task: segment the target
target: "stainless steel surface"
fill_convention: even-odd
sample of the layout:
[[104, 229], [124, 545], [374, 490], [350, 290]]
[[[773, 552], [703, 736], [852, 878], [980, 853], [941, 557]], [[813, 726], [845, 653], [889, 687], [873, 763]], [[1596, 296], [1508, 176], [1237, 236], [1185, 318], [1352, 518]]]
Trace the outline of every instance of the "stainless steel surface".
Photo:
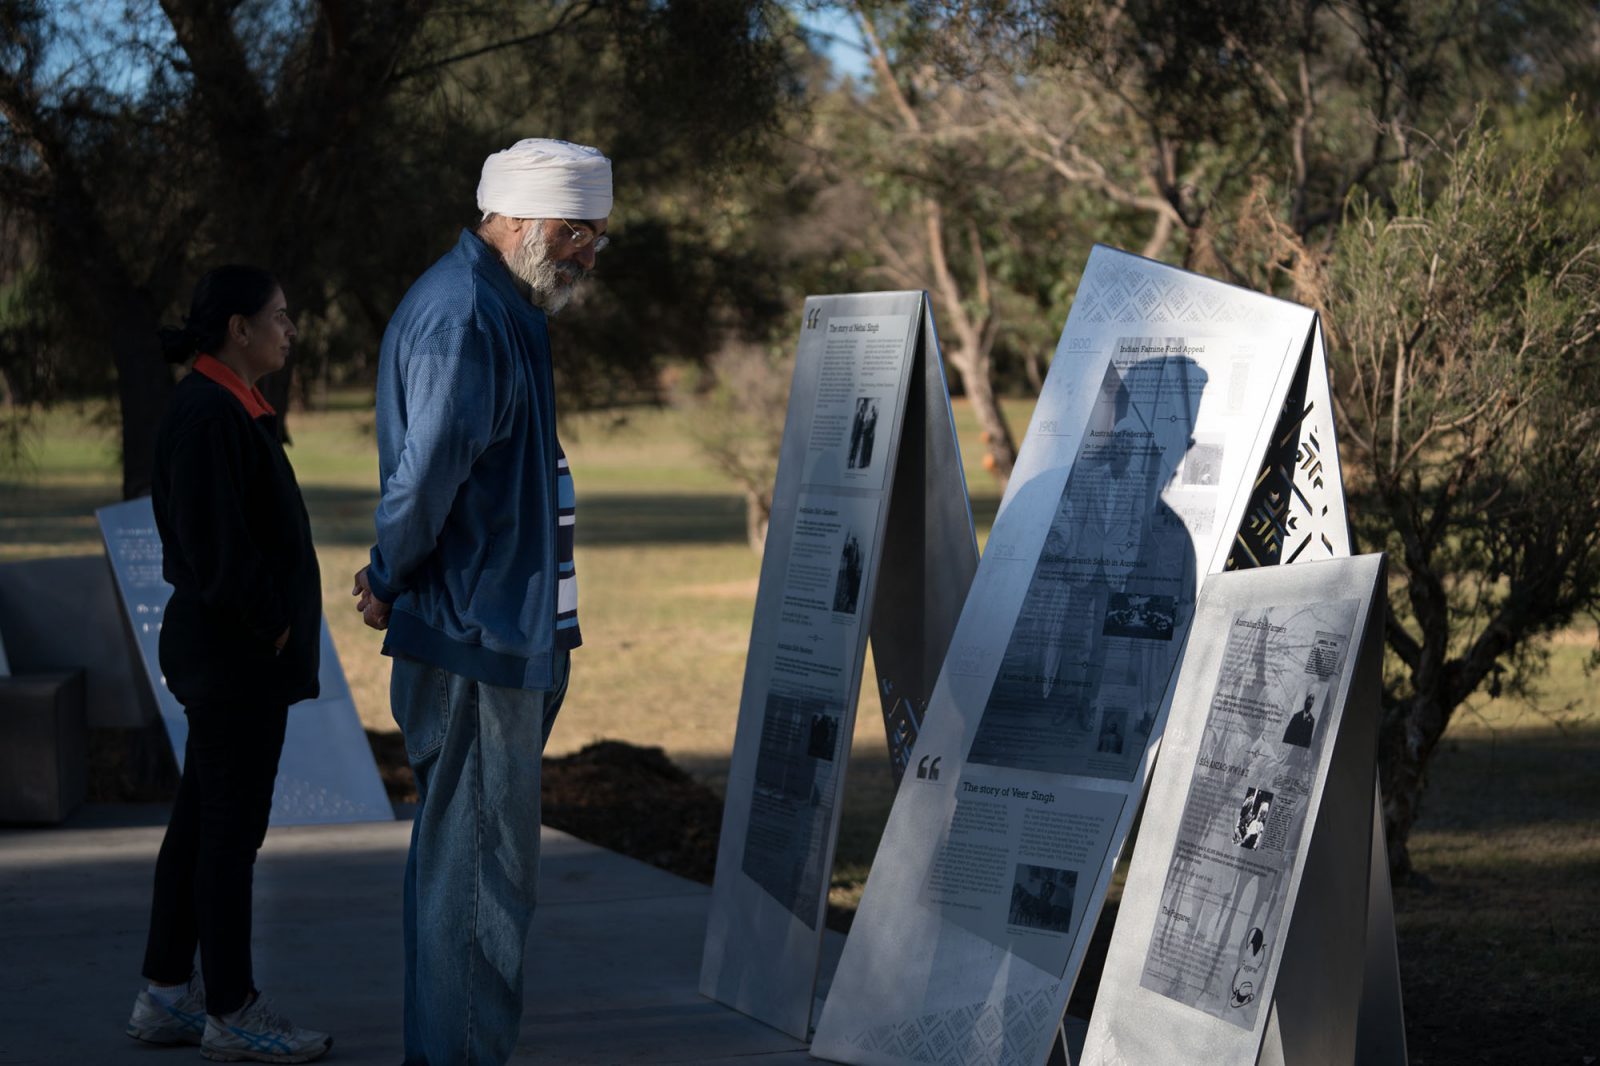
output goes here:
[[905, 427], [898, 457], [874, 599], [874, 618], [870, 639], [887, 742], [897, 783], [907, 764], [978, 562], [977, 543], [932, 310], [924, 300], [922, 339], [908, 384]]
[[1372, 799], [1372, 825], [1369, 867], [1370, 872], [1367, 907], [1366, 958], [1356, 1036], [1356, 1061], [1364, 1066], [1406, 1066], [1408, 1059], [1394, 910], [1380, 792], [1375, 781]]
[[[1068, 490], [1077, 456], [1120, 434], [1139, 435], [1110, 422], [1140, 390], [1138, 362], [1153, 358], [1182, 364], [1195, 395], [1188, 411], [1174, 404], [1145, 435], [1159, 439], [1180, 418], [1192, 435], [1178, 469], [1167, 469], [1150, 522], [1168, 527], [1179, 521], [1192, 539], [1188, 550], [1136, 562], [1173, 590], [1179, 642], [1203, 575], [1222, 570], [1251, 511], [1253, 490], [1271, 452], [1285, 457], [1290, 426], [1279, 421], [1307, 354], [1314, 365], [1300, 375], [1300, 403], [1322, 401], [1327, 386], [1315, 316], [1305, 309], [1099, 246], [1094, 249], [934, 693], [914, 758], [939, 758], [945, 771], [938, 782], [904, 778], [813, 1044], [813, 1055], [842, 1062], [1043, 1063], [1080, 965], [1118, 854], [1130, 828], [1170, 699], [1170, 659], [1162, 658], [1159, 677], [1135, 669], [1127, 687], [1147, 701], [1129, 714], [1151, 713], [1150, 746], [1123, 778], [973, 764], [968, 758], [1057, 516], [1074, 509], [1077, 536], [1086, 536], [1095, 495], [1091, 477]], [[975, 921], [932, 891], [957, 813], [958, 786], [994, 789], [1002, 783], [1062, 803], [1052, 809], [1097, 827], [1098, 837], [1056, 872], [1073, 877], [1070, 925], [1043, 934], [1003, 913], [998, 921]], [[1278, 459], [1290, 482], [1289, 499], [1269, 499], [1270, 512], [1254, 517], [1262, 539], [1317, 530], [1289, 547], [1298, 561], [1348, 552], [1336, 466]], [[1092, 649], [1081, 667], [1084, 677], [1102, 677], [1105, 663], [1096, 659], [1102, 615], [1074, 618], [1060, 645]], [[1101, 551], [1075, 551], [1070, 561], [1116, 558], [1126, 543], [1108, 519]], [[1020, 849], [1005, 861], [1017, 861], [1017, 891], [1027, 895]], [[1112, 404], [1113, 374], [1125, 376]], [[1331, 435], [1318, 443], [1332, 455]]]
[[[928, 692], [976, 562], [976, 546], [931, 313], [923, 292], [812, 296], [806, 301], [753, 622], [701, 972], [701, 992], [803, 1040], [810, 1035], [827, 892], [868, 634], [872, 635], [879, 691], [917, 703]], [[840, 561], [831, 599], [827, 574], [836, 545], [862, 542]], [[845, 590], [844, 572], [855, 567], [860, 595]]]
[[[1218, 576], [1208, 581], [1177, 686], [1175, 706], [1185, 708], [1168, 722], [1161, 761], [1152, 780], [1139, 846], [1132, 859], [1082, 1061], [1087, 1066], [1164, 1062], [1333, 1064], [1354, 1062], [1357, 1012], [1365, 963], [1370, 837], [1384, 601], [1382, 556], [1365, 556], [1297, 566], [1264, 568]], [[1186, 806], [1208, 724], [1207, 713], [1222, 674], [1230, 621], [1268, 606], [1321, 605], [1357, 598], [1351, 655], [1321, 713], [1337, 732], [1324, 740], [1311, 789], [1303, 799], [1309, 831], [1285, 857], [1291, 871], [1282, 904], [1288, 930], [1266, 925], [1266, 962], [1252, 991], [1270, 1009], [1256, 1012], [1254, 1025], [1242, 1025], [1225, 1010], [1215, 1015], [1140, 983], [1157, 933], [1175, 918], [1163, 894], [1177, 841], [1185, 830]], [[1239, 901], [1222, 891], [1224, 909]]]
[[1230, 570], [1347, 556], [1351, 551], [1321, 322], [1317, 320], [1287, 394], [1277, 415], [1267, 452], [1223, 568]]
[[[388, 820], [394, 818], [324, 619], [321, 632], [320, 697], [292, 705], [274, 792], [271, 825], [290, 825]], [[96, 514], [106, 544], [120, 601], [142, 666], [180, 770], [183, 765], [188, 723], [181, 706], [166, 686], [159, 665], [160, 620], [172, 590], [161, 576], [162, 549], [148, 496], [99, 509]]]

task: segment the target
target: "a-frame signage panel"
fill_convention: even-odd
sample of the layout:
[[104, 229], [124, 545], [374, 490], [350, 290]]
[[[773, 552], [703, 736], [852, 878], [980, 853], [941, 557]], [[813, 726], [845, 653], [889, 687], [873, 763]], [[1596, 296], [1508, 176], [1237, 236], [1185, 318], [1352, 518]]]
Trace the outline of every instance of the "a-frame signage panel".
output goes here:
[[813, 296], [806, 301], [752, 628], [701, 972], [700, 991], [803, 1040], [810, 1035], [827, 894], [867, 640], [871, 634], [891, 753], [909, 751], [976, 564], [977, 550], [933, 318], [924, 292]]
[[978, 563], [976, 534], [931, 307], [925, 300], [924, 342], [907, 388], [906, 425], [898, 455], [882, 556], [878, 569], [870, 641], [889, 757], [896, 785], [905, 771], [925, 776], [941, 772], [937, 765], [910, 766], [910, 755], [921, 729], [937, 677]]
[[[1244, 520], [1223, 564], [1228, 571], [1350, 555], [1351, 547], [1333, 419], [1324, 336], [1319, 322], [1308, 353], [1286, 396], [1266, 458], [1256, 480]], [[1361, 1004], [1356, 1026], [1357, 1060], [1367, 1066], [1404, 1066], [1408, 1063], [1392, 892], [1388, 869], [1381, 796], [1375, 779], [1370, 800], [1370, 833], [1364, 945], [1367, 952], [1360, 982]], [[1331, 815], [1347, 821], [1361, 817], [1352, 809]], [[1342, 931], [1352, 942], [1360, 939], [1363, 931], [1353, 928]]]
[[1370, 863], [1374, 857], [1371, 811], [1383, 649], [1384, 595], [1381, 555], [1227, 573], [1207, 582], [1187, 648], [1169, 720], [1083, 1053], [1085, 1066], [1127, 1066], [1155, 1062], [1331, 1065], [1356, 1062], [1366, 969]]
[[[270, 822], [273, 826], [392, 820], [394, 816], [348, 687], [326, 620], [321, 620], [319, 697], [292, 705], [289, 712], [286, 739], [274, 787]], [[140, 661], [180, 771], [185, 761], [188, 720], [182, 706], [168, 689], [158, 661], [162, 620], [172, 589], [162, 576], [162, 544], [157, 532], [150, 497], [141, 497], [97, 509], [96, 515], [135, 652]]]
[[[1253, 501], [1269, 454], [1285, 435], [1278, 416], [1320, 346], [1312, 311], [1103, 247], [1095, 247], [947, 657], [914, 756], [940, 759], [946, 771], [938, 781], [905, 777], [811, 1050], [818, 1057], [862, 1063], [1044, 1063], [1140, 798], [1202, 575], [1223, 568]], [[1335, 465], [1333, 492], [1274, 505], [1273, 522], [1313, 536], [1297, 547], [1301, 558], [1327, 557], [1339, 545], [1319, 527], [1345, 527]]]

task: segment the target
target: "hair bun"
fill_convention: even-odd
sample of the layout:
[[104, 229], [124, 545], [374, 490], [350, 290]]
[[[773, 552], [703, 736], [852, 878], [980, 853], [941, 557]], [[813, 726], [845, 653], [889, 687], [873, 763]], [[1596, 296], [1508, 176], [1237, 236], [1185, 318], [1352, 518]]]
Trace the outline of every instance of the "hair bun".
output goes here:
[[179, 364], [185, 362], [198, 352], [198, 339], [189, 326], [178, 328], [164, 327], [159, 330], [159, 337], [165, 360], [170, 363]]

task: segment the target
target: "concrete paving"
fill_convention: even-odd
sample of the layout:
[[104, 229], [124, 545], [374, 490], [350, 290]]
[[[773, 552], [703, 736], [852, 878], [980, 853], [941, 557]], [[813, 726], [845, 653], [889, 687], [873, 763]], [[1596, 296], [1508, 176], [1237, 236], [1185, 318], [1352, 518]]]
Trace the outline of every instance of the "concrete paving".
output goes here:
[[[774, 1066], [811, 1063], [803, 1043], [699, 995], [696, 986], [710, 891], [703, 886], [545, 828], [540, 902], [531, 937], [522, 1034], [515, 1063], [758, 1063]], [[0, 1062], [0, 1066], [41, 1063], [146, 1066], [201, 1060], [196, 1049], [161, 1049], [139, 1044], [122, 1033], [139, 981], [152, 875], [166, 816], [162, 807], [89, 807], [60, 828], [0, 830]], [[254, 965], [258, 984], [298, 1023], [335, 1034], [328, 1063], [394, 1066], [401, 1062], [401, 882], [410, 824], [399, 822], [272, 829], [257, 864]], [[829, 932], [825, 943], [823, 976], [833, 973], [844, 938]]]

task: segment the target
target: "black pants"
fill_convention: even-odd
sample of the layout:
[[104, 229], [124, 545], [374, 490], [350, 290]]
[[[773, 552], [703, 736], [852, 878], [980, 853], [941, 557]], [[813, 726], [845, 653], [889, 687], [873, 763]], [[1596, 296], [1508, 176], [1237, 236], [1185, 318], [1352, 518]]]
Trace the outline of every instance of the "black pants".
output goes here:
[[208, 1013], [221, 1015], [241, 1008], [253, 989], [251, 946], [253, 865], [268, 825], [274, 783], [286, 728], [287, 707], [231, 703], [191, 705], [185, 709], [189, 725], [183, 774], [157, 863], [149, 935], [143, 971], [145, 978], [166, 985], [188, 980], [198, 944]]

